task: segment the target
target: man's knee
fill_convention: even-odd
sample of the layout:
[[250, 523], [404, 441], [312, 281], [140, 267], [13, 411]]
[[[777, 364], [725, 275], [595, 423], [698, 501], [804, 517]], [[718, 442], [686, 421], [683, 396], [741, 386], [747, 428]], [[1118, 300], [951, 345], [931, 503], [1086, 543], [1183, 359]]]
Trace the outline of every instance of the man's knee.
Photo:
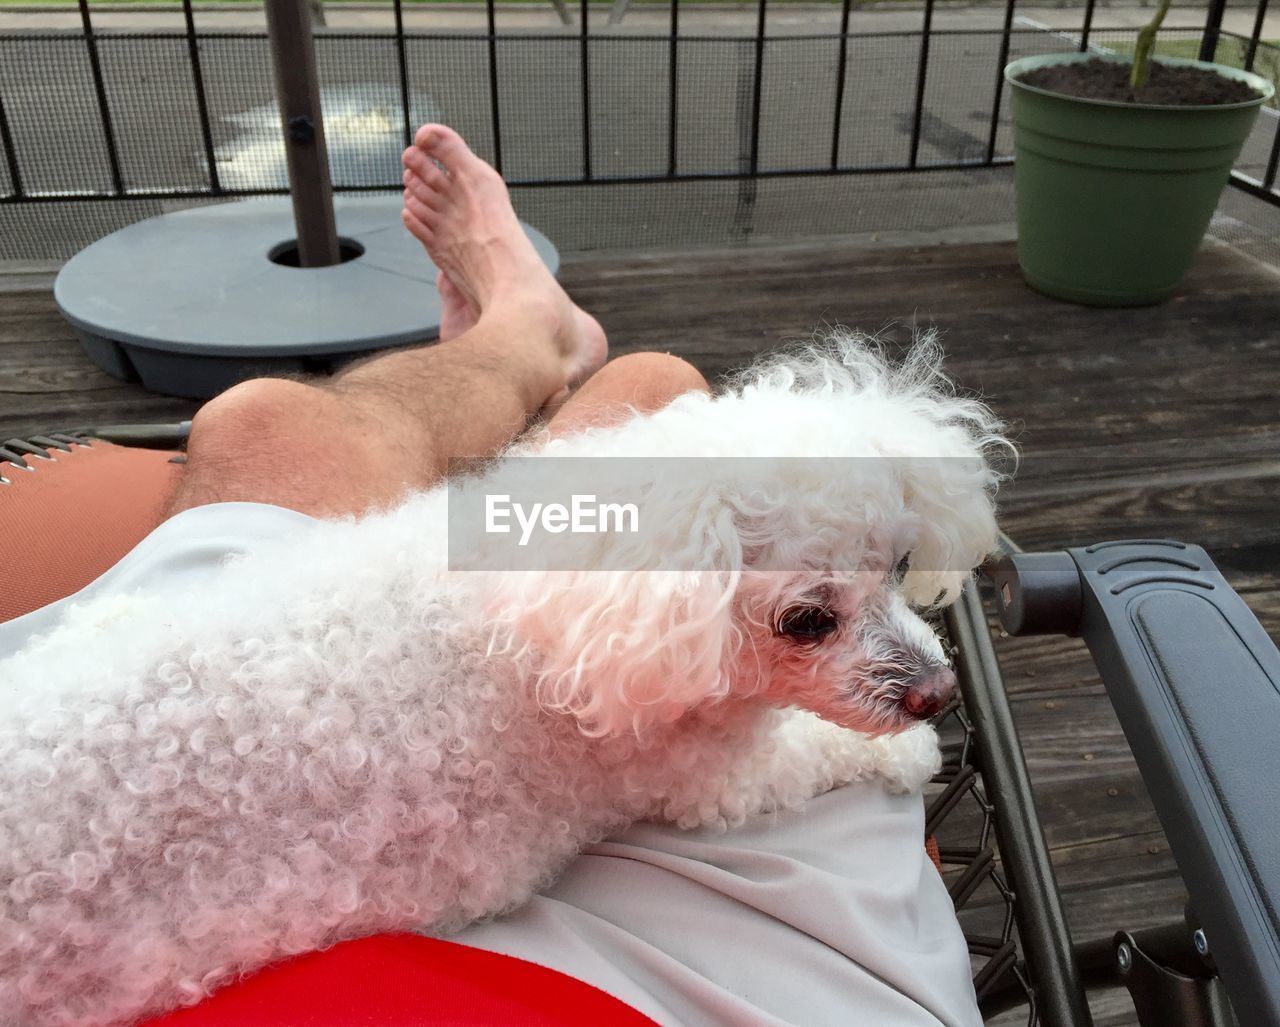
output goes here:
[[[317, 516], [335, 516], [356, 512], [386, 498], [370, 484], [377, 469], [357, 445], [364, 433], [344, 424], [344, 402], [327, 389], [291, 380], [263, 378], [242, 382], [210, 400], [195, 414], [187, 447], [188, 463], [168, 514], [208, 503], [237, 501], [274, 504]], [[353, 440], [346, 446], [336, 444], [343, 439]]]
[[709, 387], [704, 377], [692, 364], [672, 354], [656, 352], [638, 352], [618, 357], [606, 364], [595, 377], [603, 379], [601, 384], [617, 385], [640, 396], [652, 396], [665, 402], [674, 397], [690, 391], [709, 391]]
[[328, 395], [315, 386], [286, 379], [260, 378], [242, 382], [209, 400], [196, 414], [192, 421], [188, 450], [194, 457], [217, 454], [230, 456], [277, 450], [310, 430]]
[[660, 410], [679, 396], [693, 391], [710, 392], [705, 379], [690, 363], [669, 354], [642, 352], [616, 358], [597, 371], [552, 419], [549, 426], [551, 437], [561, 437], [593, 427], [601, 427], [620, 423], [636, 412], [649, 413]]
[[391, 503], [416, 482], [426, 445], [405, 442], [406, 433], [389, 424], [394, 415], [375, 416], [358, 397], [323, 386], [290, 380], [262, 378], [243, 382], [209, 401], [194, 417], [188, 445], [188, 464], [169, 513], [212, 502], [238, 501], [270, 503], [320, 517], [355, 515]]

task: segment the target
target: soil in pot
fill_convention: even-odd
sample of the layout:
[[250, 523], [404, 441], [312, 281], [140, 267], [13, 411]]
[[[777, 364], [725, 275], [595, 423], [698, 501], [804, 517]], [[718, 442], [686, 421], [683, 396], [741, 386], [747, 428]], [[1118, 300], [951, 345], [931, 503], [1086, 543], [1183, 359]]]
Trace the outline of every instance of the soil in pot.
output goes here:
[[1079, 98], [1127, 103], [1174, 106], [1210, 106], [1234, 104], [1255, 99], [1259, 94], [1247, 84], [1195, 66], [1162, 64], [1156, 61], [1150, 61], [1147, 83], [1136, 89], [1129, 84], [1130, 67], [1127, 62], [1105, 61], [1095, 58], [1087, 61], [1043, 66], [1021, 76], [1018, 80], [1026, 85]]

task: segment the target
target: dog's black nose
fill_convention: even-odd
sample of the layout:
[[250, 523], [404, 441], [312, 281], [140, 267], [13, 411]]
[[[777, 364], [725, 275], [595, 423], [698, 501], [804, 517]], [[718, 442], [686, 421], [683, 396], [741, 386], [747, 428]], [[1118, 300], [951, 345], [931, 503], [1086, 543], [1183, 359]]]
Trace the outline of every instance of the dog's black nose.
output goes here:
[[949, 667], [939, 666], [927, 670], [916, 677], [903, 693], [901, 701], [904, 708], [909, 714], [922, 720], [934, 716], [944, 708], [954, 692], [956, 685], [955, 675]]

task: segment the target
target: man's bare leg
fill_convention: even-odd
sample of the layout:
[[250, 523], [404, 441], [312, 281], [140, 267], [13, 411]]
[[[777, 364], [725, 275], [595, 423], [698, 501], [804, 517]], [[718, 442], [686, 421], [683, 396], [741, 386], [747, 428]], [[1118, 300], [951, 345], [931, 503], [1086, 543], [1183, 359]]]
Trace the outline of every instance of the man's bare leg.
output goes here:
[[693, 391], [710, 392], [705, 379], [691, 364], [670, 354], [643, 352], [620, 357], [605, 365], [568, 399], [550, 420], [547, 428], [554, 439], [590, 428], [614, 425], [638, 412], [646, 413], [658, 410], [682, 394]]
[[[547, 425], [553, 438], [591, 427], [615, 423], [635, 412], [653, 412], [680, 395], [691, 390], [710, 391], [701, 374], [687, 362], [666, 353], [635, 353], [607, 363], [570, 395], [567, 389], [551, 399], [555, 409]], [[448, 148], [452, 130], [430, 124], [421, 128], [404, 156], [406, 204], [403, 219], [407, 229], [423, 242], [440, 270], [436, 283], [444, 305], [440, 336], [443, 342], [467, 332], [480, 318], [480, 308], [462, 260], [453, 259], [448, 242], [442, 242], [442, 230], [448, 230], [452, 205], [441, 200], [441, 189], [448, 183], [436, 161], [441, 160], [435, 147]], [[516, 237], [523, 246], [528, 245], [508, 200], [491, 208], [501, 213], [503, 219], [487, 226], [494, 241], [503, 245]], [[587, 339], [603, 333], [595, 319], [575, 306], [581, 332]], [[491, 260], [495, 254], [488, 250], [477, 255]], [[475, 183], [485, 187], [484, 178]]]
[[[443, 275], [445, 343], [383, 355], [356, 365], [334, 379], [311, 382], [265, 379], [244, 382], [208, 403], [195, 417], [188, 447], [188, 465], [168, 514], [213, 501], [251, 501], [272, 503], [322, 517], [355, 514], [394, 503], [404, 492], [435, 484], [453, 458], [494, 454], [507, 445], [545, 404], [600, 367], [608, 346], [599, 323], [574, 306], [538, 257], [516, 220], [504, 183], [450, 129], [428, 125], [406, 155], [406, 226], [424, 243]], [[430, 184], [415, 177], [413, 167], [431, 169]]]
[[[207, 404], [194, 420], [186, 471], [168, 514], [204, 503], [235, 500], [272, 503], [322, 517], [356, 514], [392, 504], [407, 491], [434, 485], [453, 458], [497, 453], [523, 430], [532, 414], [564, 399], [569, 387], [598, 367], [608, 346], [598, 323], [572, 303], [541, 263], [517, 222], [503, 181], [448, 128], [425, 125], [405, 155], [405, 223], [441, 269], [438, 284], [443, 303], [440, 345], [400, 351], [361, 362], [332, 380], [311, 383], [274, 379], [245, 382]], [[625, 410], [654, 410], [680, 393], [707, 385], [692, 367], [674, 357], [638, 353], [614, 363], [590, 381], [550, 422], [555, 435], [617, 419]]]

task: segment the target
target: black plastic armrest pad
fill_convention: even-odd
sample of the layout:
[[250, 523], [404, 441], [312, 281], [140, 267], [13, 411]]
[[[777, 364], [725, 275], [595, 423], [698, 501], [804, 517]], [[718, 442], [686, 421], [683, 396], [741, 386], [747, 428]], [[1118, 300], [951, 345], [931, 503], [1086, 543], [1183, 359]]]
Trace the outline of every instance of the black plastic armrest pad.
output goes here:
[[[1280, 1024], [1280, 651], [1201, 548], [1161, 540], [1102, 544], [1059, 554], [1021, 554], [1004, 561], [994, 574], [1001, 613], [1011, 634], [1049, 630], [1080, 635], [1088, 644], [1144, 778], [1241, 1024]], [[1080, 586], [1074, 601], [1069, 579], [1072, 563]]]

